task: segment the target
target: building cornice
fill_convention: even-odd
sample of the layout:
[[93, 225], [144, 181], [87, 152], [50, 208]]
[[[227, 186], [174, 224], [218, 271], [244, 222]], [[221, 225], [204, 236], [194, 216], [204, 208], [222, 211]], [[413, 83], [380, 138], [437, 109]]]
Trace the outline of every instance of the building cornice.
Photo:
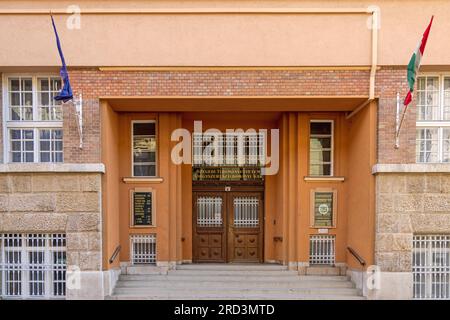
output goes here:
[[9, 163], [7, 164], [0, 164], [0, 173], [50, 173], [54, 172], [69, 173], [105, 173], [105, 167], [103, 163], [90, 163], [86, 164], [68, 163]]
[[435, 164], [428, 163], [426, 164], [377, 164], [373, 166], [372, 170], [372, 174], [376, 175], [382, 173], [450, 173], [450, 164], [444, 163], [439, 163]]

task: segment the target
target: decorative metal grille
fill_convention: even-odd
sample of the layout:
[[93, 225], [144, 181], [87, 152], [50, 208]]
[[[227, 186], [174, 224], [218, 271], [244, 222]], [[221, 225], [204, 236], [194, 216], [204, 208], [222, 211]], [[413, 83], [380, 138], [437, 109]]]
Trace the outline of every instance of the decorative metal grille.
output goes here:
[[194, 166], [204, 165], [211, 166], [263, 166], [265, 162], [266, 142], [266, 132], [253, 132], [233, 133], [194, 133], [193, 138], [193, 160]]
[[197, 226], [204, 227], [218, 227], [222, 226], [222, 197], [197, 197]]
[[0, 296], [7, 298], [60, 298], [65, 297], [66, 291], [66, 238], [65, 234], [0, 234], [0, 275], [1, 289]]
[[415, 235], [413, 238], [413, 293], [415, 299], [450, 299], [450, 235]]
[[335, 235], [311, 235], [310, 238], [310, 256], [309, 263], [312, 265], [334, 265], [335, 261]]
[[140, 234], [138, 235], [130, 235], [131, 261], [132, 264], [156, 264], [156, 234]]
[[259, 224], [259, 214], [258, 216], [259, 208], [259, 199], [256, 197], [235, 197], [233, 203], [234, 201], [234, 227], [257, 227]]

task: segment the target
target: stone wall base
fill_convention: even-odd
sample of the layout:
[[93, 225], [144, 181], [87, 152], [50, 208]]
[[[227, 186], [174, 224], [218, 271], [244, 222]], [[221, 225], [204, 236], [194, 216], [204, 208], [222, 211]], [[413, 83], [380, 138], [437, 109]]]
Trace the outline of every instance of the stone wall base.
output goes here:
[[66, 300], [103, 300], [107, 296], [111, 295], [121, 272], [120, 269], [113, 269], [105, 271], [82, 271], [73, 276], [71, 275], [68, 277], [66, 294]]
[[409, 300], [413, 298], [413, 276], [412, 272], [381, 272], [379, 280], [379, 288], [368, 292], [367, 298], [377, 300]]

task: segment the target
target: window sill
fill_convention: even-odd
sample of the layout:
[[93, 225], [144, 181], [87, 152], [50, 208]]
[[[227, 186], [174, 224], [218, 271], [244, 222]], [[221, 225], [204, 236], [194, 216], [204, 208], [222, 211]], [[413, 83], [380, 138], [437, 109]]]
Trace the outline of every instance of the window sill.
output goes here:
[[0, 173], [30, 173], [41, 172], [45, 173], [52, 172], [64, 172], [73, 173], [84, 172], [103, 173], [105, 172], [105, 168], [104, 164], [100, 163], [88, 163], [84, 164], [68, 163], [9, 163], [5, 164], [0, 164]]
[[148, 183], [161, 183], [163, 182], [163, 178], [161, 177], [145, 177], [141, 178], [137, 177], [123, 177], [122, 181], [127, 184], [131, 184]]
[[309, 182], [343, 182], [345, 181], [345, 177], [334, 177], [332, 176], [328, 177], [310, 176], [305, 176], [304, 179], [304, 181]]

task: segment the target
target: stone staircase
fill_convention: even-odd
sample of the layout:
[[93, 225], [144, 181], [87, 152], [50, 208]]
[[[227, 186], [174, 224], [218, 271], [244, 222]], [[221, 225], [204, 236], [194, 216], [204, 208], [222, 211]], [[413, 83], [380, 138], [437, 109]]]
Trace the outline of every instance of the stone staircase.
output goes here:
[[[156, 267], [136, 267], [140, 269], [129, 269], [126, 274], [121, 275], [112, 295], [107, 299], [142, 299], [153, 300], [178, 299], [182, 300], [219, 299], [253, 299], [257, 300], [272, 299], [364, 299], [347, 276], [331, 275], [299, 275], [297, 271], [288, 271], [285, 266], [268, 264], [249, 265], [239, 264], [192, 264], [177, 266], [176, 270], [167, 271]], [[312, 272], [318, 274], [321, 272]]]

